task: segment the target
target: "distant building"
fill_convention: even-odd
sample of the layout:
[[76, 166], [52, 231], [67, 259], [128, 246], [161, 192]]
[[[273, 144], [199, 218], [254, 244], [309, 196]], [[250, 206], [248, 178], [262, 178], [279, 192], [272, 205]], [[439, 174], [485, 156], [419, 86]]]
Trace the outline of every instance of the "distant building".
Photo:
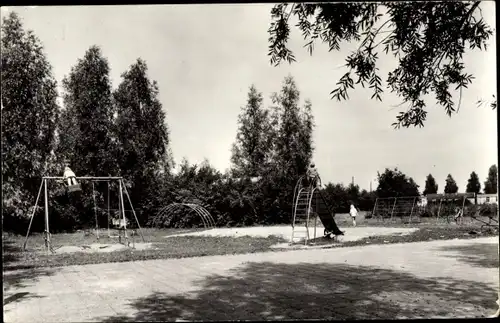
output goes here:
[[[485, 204], [498, 204], [498, 194], [477, 194], [477, 203], [478, 205]], [[474, 198], [470, 199], [469, 197], [469, 202], [470, 200], [473, 204], [474, 202]]]
[[475, 193], [445, 193], [443, 194], [428, 194], [424, 197], [422, 199], [422, 203], [424, 198], [425, 198], [425, 205], [430, 202], [434, 203], [451, 202], [459, 203], [463, 203], [465, 199], [469, 200], [470, 201], [474, 204], [475, 198]]

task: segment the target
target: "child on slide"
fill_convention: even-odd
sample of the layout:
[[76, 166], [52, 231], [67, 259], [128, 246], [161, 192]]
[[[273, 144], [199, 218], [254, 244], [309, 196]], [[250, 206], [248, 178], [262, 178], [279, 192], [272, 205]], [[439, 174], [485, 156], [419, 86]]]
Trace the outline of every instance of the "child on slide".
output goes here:
[[[317, 185], [319, 184], [316, 180], [317, 176], [318, 178], [318, 173], [314, 163], [311, 163], [309, 168], [308, 168], [306, 173], [309, 184], [310, 185], [314, 184]], [[316, 184], [315, 182], [316, 181]]]

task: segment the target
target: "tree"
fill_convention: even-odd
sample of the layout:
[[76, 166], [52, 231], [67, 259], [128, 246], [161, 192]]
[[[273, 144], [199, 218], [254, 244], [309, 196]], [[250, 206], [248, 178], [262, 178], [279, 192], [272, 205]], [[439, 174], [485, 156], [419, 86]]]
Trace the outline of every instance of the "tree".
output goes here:
[[274, 144], [276, 159], [279, 166], [293, 181], [305, 173], [312, 157], [313, 150], [312, 139], [312, 132], [314, 125], [311, 110], [311, 104], [308, 100], [303, 108], [299, 107], [300, 93], [292, 76], [289, 76], [285, 78], [281, 92], [272, 94], [273, 108]]
[[126, 177], [130, 182], [131, 194], [139, 209], [138, 213], [140, 222], [145, 222], [147, 215], [151, 213], [156, 200], [163, 198], [158, 195], [161, 175], [169, 172], [173, 164], [169, 149], [169, 134], [162, 105], [158, 98], [159, 92], [157, 82], [148, 80], [147, 71], [147, 64], [142, 59], [138, 59], [127, 71], [122, 74], [122, 81], [113, 95], [116, 112], [116, 125], [117, 143], [119, 150], [117, 157], [122, 176]]
[[378, 173], [378, 186], [376, 191], [377, 197], [382, 198], [404, 196], [410, 197], [411, 196], [419, 196], [418, 186], [411, 177], [408, 177], [397, 168], [393, 170], [386, 168], [383, 174]]
[[498, 184], [498, 170], [496, 165], [493, 165], [489, 168], [487, 180], [484, 183], [484, 193], [487, 194], [497, 194]]
[[360, 190], [359, 186], [352, 183], [350, 183], [347, 188], [347, 193], [349, 197], [349, 201], [347, 202], [353, 203], [356, 205], [358, 204], [360, 196]]
[[339, 213], [345, 213], [349, 212], [349, 208], [350, 196], [347, 188], [343, 184], [339, 183], [335, 184], [331, 183], [327, 183], [323, 191], [325, 193], [323, 194], [329, 205], [333, 208], [334, 212]]
[[[68, 164], [77, 176], [119, 176], [119, 167], [116, 160], [117, 150], [113, 116], [114, 112], [111, 94], [111, 84], [109, 76], [110, 71], [108, 62], [97, 46], [91, 46], [71, 69], [70, 73], [63, 80], [63, 99], [64, 105], [59, 124], [59, 142], [56, 154]], [[68, 200], [64, 198], [64, 190], [54, 198], [62, 203], [56, 203], [55, 207], [56, 213], [62, 213], [62, 218], [72, 217], [78, 227], [94, 225], [95, 215], [94, 206], [104, 206], [107, 195], [107, 184], [103, 182], [95, 182], [83, 181], [81, 198]], [[114, 183], [110, 183], [112, 195], [110, 199], [116, 200], [118, 189]], [[96, 219], [106, 220], [106, 215], [98, 213]], [[77, 212], [73, 212], [76, 208]]]
[[1, 62], [2, 140], [2, 186], [4, 214], [8, 214], [18, 216], [27, 215], [28, 207], [33, 205], [41, 177], [48, 174], [54, 161], [53, 150], [56, 144], [55, 132], [59, 114], [59, 108], [56, 101], [57, 97], [56, 82], [52, 74], [52, 68], [45, 55], [42, 44], [32, 31], [25, 31], [19, 16], [12, 11], [2, 22], [1, 53]]
[[237, 174], [243, 174], [244, 176], [253, 177], [260, 176], [262, 168], [268, 161], [270, 152], [272, 148], [272, 140], [269, 110], [263, 108], [263, 98], [261, 93], [252, 85], [249, 90], [247, 104], [243, 107], [238, 119], [238, 130], [235, 143], [233, 144], [232, 151], [231, 161]]
[[470, 175], [466, 188], [466, 192], [469, 193], [476, 193], [476, 194], [480, 193], [481, 189], [481, 186], [478, 175], [473, 171]]
[[[284, 60], [291, 63], [296, 60], [292, 51], [286, 46], [290, 33], [289, 18], [294, 15], [298, 20], [297, 26], [304, 37], [308, 51], [312, 55], [315, 42], [319, 39], [328, 45], [330, 50], [341, 50], [340, 42], [360, 42], [359, 47], [346, 58], [347, 71], [337, 83], [337, 87], [331, 92], [332, 97], [340, 101], [348, 98], [348, 88], [354, 89], [355, 84], [368, 85], [373, 91], [372, 99], [382, 100], [382, 80], [378, 72], [377, 61], [381, 45], [386, 55], [389, 53], [398, 59], [398, 65], [387, 77], [387, 87], [398, 95], [408, 107], [405, 112], [400, 112], [393, 126], [398, 127], [423, 126], [427, 115], [424, 96], [433, 92], [438, 103], [443, 107], [449, 116], [460, 110], [460, 100], [457, 106], [451, 99], [450, 86], [461, 91], [473, 81], [473, 75], [466, 73], [463, 58], [466, 49], [486, 50], [489, 37], [494, 33], [484, 21], [481, 14], [480, 2], [395, 2], [373, 3], [291, 3], [276, 4], [271, 11], [272, 22], [269, 31], [269, 53], [271, 64], [278, 65]], [[357, 76], [357, 81], [353, 80], [353, 75]]]
[[447, 174], [449, 175], [447, 176], [444, 191], [444, 193], [449, 194], [453, 194], [458, 192], [458, 187], [455, 180], [453, 178], [451, 174]]
[[369, 192], [364, 189], [360, 192], [360, 196], [358, 202], [359, 209], [365, 211], [372, 211], [374, 207], [376, 199], [376, 193], [374, 192]]
[[60, 126], [61, 128], [59, 152], [69, 163], [77, 175], [84, 176], [110, 176], [118, 174], [118, 167], [116, 163], [116, 138], [113, 123], [113, 109], [111, 93], [111, 83], [109, 77], [110, 68], [107, 59], [103, 57], [100, 48], [92, 45], [86, 52], [83, 58], [78, 60], [77, 64], [71, 68], [70, 74], [63, 79], [64, 94], [63, 95], [65, 110], [62, 115]]
[[423, 192], [423, 195], [432, 194], [436, 194], [438, 190], [438, 185], [436, 182], [434, 177], [430, 174], [426, 177], [425, 188]]
[[269, 188], [270, 191], [278, 189], [280, 190], [273, 193], [268, 191], [271, 197], [278, 195], [276, 199], [279, 203], [280, 210], [277, 215], [277, 221], [284, 221], [288, 222], [291, 211], [291, 202], [296, 181], [302, 175], [304, 175], [311, 160], [313, 151], [312, 136], [312, 131], [314, 126], [313, 119], [311, 112], [311, 103], [307, 101], [303, 108], [299, 107], [300, 97], [300, 93], [293, 78], [289, 76], [285, 78], [280, 94], [274, 93], [272, 97], [273, 106], [272, 111], [271, 123], [273, 127], [272, 135], [273, 139], [273, 150], [272, 154], [273, 164], [271, 167], [273, 171], [268, 172], [267, 184], [274, 187], [273, 189]]

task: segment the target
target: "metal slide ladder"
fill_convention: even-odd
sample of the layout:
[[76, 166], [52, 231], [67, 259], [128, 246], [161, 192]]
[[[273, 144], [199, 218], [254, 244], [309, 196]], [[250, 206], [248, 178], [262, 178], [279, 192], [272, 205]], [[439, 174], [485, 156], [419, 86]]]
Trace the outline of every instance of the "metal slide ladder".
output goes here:
[[314, 194], [314, 190], [311, 185], [308, 187], [302, 187], [302, 176], [297, 183], [294, 196], [293, 216], [291, 241], [289, 242], [292, 244], [298, 240], [304, 239], [304, 244], [307, 244], [308, 240], [310, 240], [309, 231], [309, 221], [311, 213], [311, 206], [312, 198]]

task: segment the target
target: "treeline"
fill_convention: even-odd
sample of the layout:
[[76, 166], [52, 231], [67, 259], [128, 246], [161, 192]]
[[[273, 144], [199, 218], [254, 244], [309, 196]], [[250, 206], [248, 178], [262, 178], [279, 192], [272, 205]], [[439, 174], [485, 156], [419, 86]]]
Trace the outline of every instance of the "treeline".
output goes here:
[[[200, 165], [191, 165], [187, 160], [183, 161], [177, 174], [172, 173], [173, 157], [169, 147], [169, 133], [164, 109], [158, 98], [158, 85], [148, 78], [146, 61], [139, 59], [124, 72], [116, 90], [112, 89], [109, 63], [97, 45], [89, 48], [64, 78], [62, 83], [63, 93], [59, 94], [50, 63], [44, 53], [41, 42], [32, 31], [25, 31], [19, 18], [14, 12], [2, 21], [2, 131], [3, 221], [4, 229], [24, 231], [38, 191], [42, 176], [61, 175], [67, 162], [78, 176], [123, 176], [141, 224], [146, 226], [162, 207], [172, 202], [198, 203], [208, 209], [217, 219], [217, 225], [247, 225], [257, 223], [289, 223], [291, 215], [291, 200], [296, 179], [305, 172], [313, 152], [312, 140], [313, 122], [310, 102], [301, 103], [299, 90], [292, 77], [285, 78], [280, 92], [272, 94], [272, 106], [264, 108], [262, 95], [254, 86], [249, 89], [247, 105], [243, 107], [238, 120], [239, 127], [232, 153], [232, 170], [222, 175], [206, 161]], [[73, 229], [93, 225], [96, 211], [105, 213], [108, 201], [108, 187], [106, 182], [82, 182], [82, 196], [67, 194], [64, 182], [50, 182], [49, 195], [51, 230]], [[171, 226], [182, 226], [191, 221], [187, 214], [179, 220], [165, 219], [164, 224]], [[117, 208], [116, 184], [111, 183], [109, 188], [111, 208]], [[40, 208], [33, 228], [39, 230], [44, 226]], [[252, 183], [249, 179], [256, 176], [263, 178], [257, 183]]]
[[[493, 165], [489, 168], [486, 181], [484, 183], [483, 191], [482, 193], [487, 194], [497, 194], [498, 184], [498, 172], [497, 165]], [[465, 189], [461, 192], [481, 194], [481, 184], [478, 174], [474, 171], [472, 171], [468, 180]], [[422, 195], [433, 194], [438, 193], [438, 185], [434, 177], [430, 173], [426, 178], [425, 187]], [[445, 183], [443, 193], [450, 194], [459, 193], [459, 188], [456, 182], [451, 174], [448, 174]]]
[[[42, 176], [61, 176], [67, 162], [78, 176], [123, 176], [141, 226], [148, 226], [163, 207], [174, 202], [199, 204], [210, 212], [219, 226], [291, 223], [293, 192], [297, 179], [306, 172], [314, 151], [312, 136], [314, 125], [311, 101], [302, 102], [297, 84], [291, 76], [285, 78], [278, 93], [272, 93], [270, 105], [265, 107], [263, 94], [254, 86], [250, 87], [247, 100], [238, 117], [238, 128], [232, 149], [230, 170], [222, 174], [206, 160], [197, 166], [183, 159], [177, 173], [172, 172], [174, 165], [165, 110], [160, 101], [158, 85], [148, 77], [148, 67], [144, 60], [138, 59], [123, 73], [117, 88], [113, 90], [110, 78], [110, 65], [98, 46], [91, 46], [65, 76], [62, 83], [63, 93], [59, 94], [50, 63], [44, 53], [40, 40], [30, 31], [25, 31], [19, 18], [14, 12], [2, 21], [1, 57], [2, 89], [2, 213], [4, 230], [25, 232], [39, 188]], [[82, 195], [67, 194], [64, 181], [54, 181], [49, 184], [50, 231], [68, 231], [95, 225], [96, 213], [100, 227], [107, 226], [107, 207], [118, 209], [117, 183], [82, 181]], [[327, 184], [323, 189], [324, 195], [337, 213], [347, 212], [351, 202], [363, 210], [371, 210], [377, 197], [419, 195], [417, 184], [398, 170], [387, 170], [379, 176], [378, 188], [373, 192], [362, 191], [357, 185]], [[162, 225], [170, 227], [185, 227], [201, 224], [196, 215], [183, 210], [166, 215], [161, 220]], [[36, 210], [33, 230], [43, 230], [43, 207]], [[127, 209], [127, 218], [133, 216]]]

